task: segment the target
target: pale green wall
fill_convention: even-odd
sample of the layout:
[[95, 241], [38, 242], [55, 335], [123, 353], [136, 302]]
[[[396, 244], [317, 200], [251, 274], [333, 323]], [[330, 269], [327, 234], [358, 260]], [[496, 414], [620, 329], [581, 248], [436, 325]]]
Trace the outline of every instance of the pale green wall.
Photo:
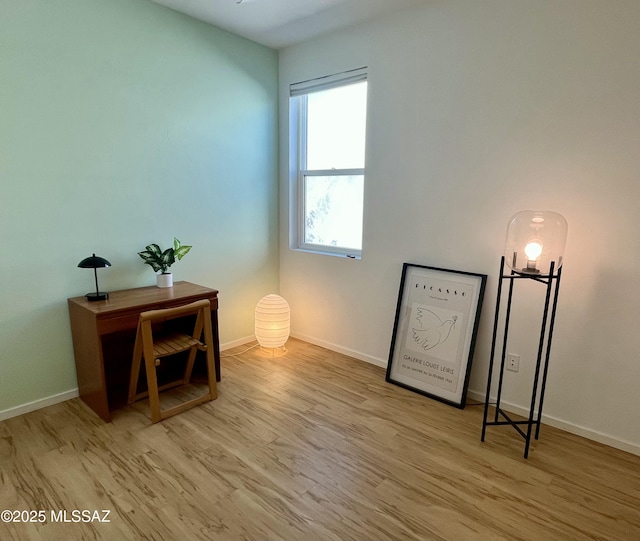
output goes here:
[[67, 297], [81, 295], [93, 289], [92, 272], [75, 267], [80, 260], [94, 252], [110, 260], [114, 267], [98, 271], [102, 289], [111, 290], [155, 284], [154, 272], [135, 255], [149, 242], [170, 243], [174, 235], [195, 248], [173, 268], [175, 280], [187, 280], [220, 289], [220, 334], [223, 343], [253, 335], [253, 309], [259, 297], [278, 289], [276, 152], [277, 118], [277, 52], [143, 0], [0, 0], [0, 236], [3, 255], [0, 259], [0, 412], [76, 388], [76, 380], [66, 301]]

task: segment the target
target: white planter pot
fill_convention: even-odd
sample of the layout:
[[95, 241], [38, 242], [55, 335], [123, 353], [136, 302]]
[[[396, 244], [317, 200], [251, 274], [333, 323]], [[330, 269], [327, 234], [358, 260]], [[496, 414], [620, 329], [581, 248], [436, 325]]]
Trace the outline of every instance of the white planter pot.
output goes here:
[[172, 273], [163, 273], [157, 275], [157, 286], [160, 288], [168, 288], [173, 286], [173, 277]]

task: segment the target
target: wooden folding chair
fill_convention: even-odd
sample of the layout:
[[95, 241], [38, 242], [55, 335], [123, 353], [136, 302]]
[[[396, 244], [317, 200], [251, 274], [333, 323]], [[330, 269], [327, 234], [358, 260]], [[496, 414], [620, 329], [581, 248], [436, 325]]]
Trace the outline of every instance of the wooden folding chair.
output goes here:
[[[213, 351], [213, 340], [210, 301], [205, 299], [178, 307], [148, 311], [140, 314], [135, 342], [128, 397], [128, 404], [149, 395], [151, 418], [153, 423], [182, 412], [193, 407], [217, 398], [217, 390]], [[207, 378], [208, 390], [206, 394], [184, 401], [174, 406], [162, 410], [160, 404], [160, 391], [186, 384], [190, 382], [197, 350], [205, 351], [206, 355]], [[164, 358], [189, 350], [184, 372], [180, 378], [158, 387], [156, 368]], [[196, 315], [195, 327], [192, 335], [175, 331], [158, 331], [157, 327], [165, 321]], [[137, 388], [141, 362], [144, 357], [148, 391], [137, 393]], [[204, 341], [201, 340], [204, 333]]]

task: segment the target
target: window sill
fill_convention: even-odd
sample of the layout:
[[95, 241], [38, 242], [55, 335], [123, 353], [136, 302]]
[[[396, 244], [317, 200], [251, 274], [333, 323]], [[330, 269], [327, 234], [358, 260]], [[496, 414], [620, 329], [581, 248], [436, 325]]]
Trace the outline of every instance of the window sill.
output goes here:
[[338, 253], [320, 250], [317, 250], [305, 248], [290, 248], [290, 250], [295, 252], [306, 253], [325, 256], [336, 257], [344, 259], [355, 260], [361, 260], [362, 258], [361, 254], [356, 254], [354, 255], [342, 253]]

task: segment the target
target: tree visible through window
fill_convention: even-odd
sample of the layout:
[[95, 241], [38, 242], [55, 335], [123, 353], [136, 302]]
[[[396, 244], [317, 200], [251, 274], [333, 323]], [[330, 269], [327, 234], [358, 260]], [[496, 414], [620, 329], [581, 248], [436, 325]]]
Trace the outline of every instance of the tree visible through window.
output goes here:
[[366, 130], [367, 90], [366, 73], [362, 69], [303, 83], [301, 89], [292, 84], [292, 113], [298, 117], [297, 129], [293, 132], [297, 138], [298, 156], [296, 187], [297, 194], [296, 219], [298, 236], [296, 247], [311, 250], [360, 257], [362, 248], [364, 178]]

